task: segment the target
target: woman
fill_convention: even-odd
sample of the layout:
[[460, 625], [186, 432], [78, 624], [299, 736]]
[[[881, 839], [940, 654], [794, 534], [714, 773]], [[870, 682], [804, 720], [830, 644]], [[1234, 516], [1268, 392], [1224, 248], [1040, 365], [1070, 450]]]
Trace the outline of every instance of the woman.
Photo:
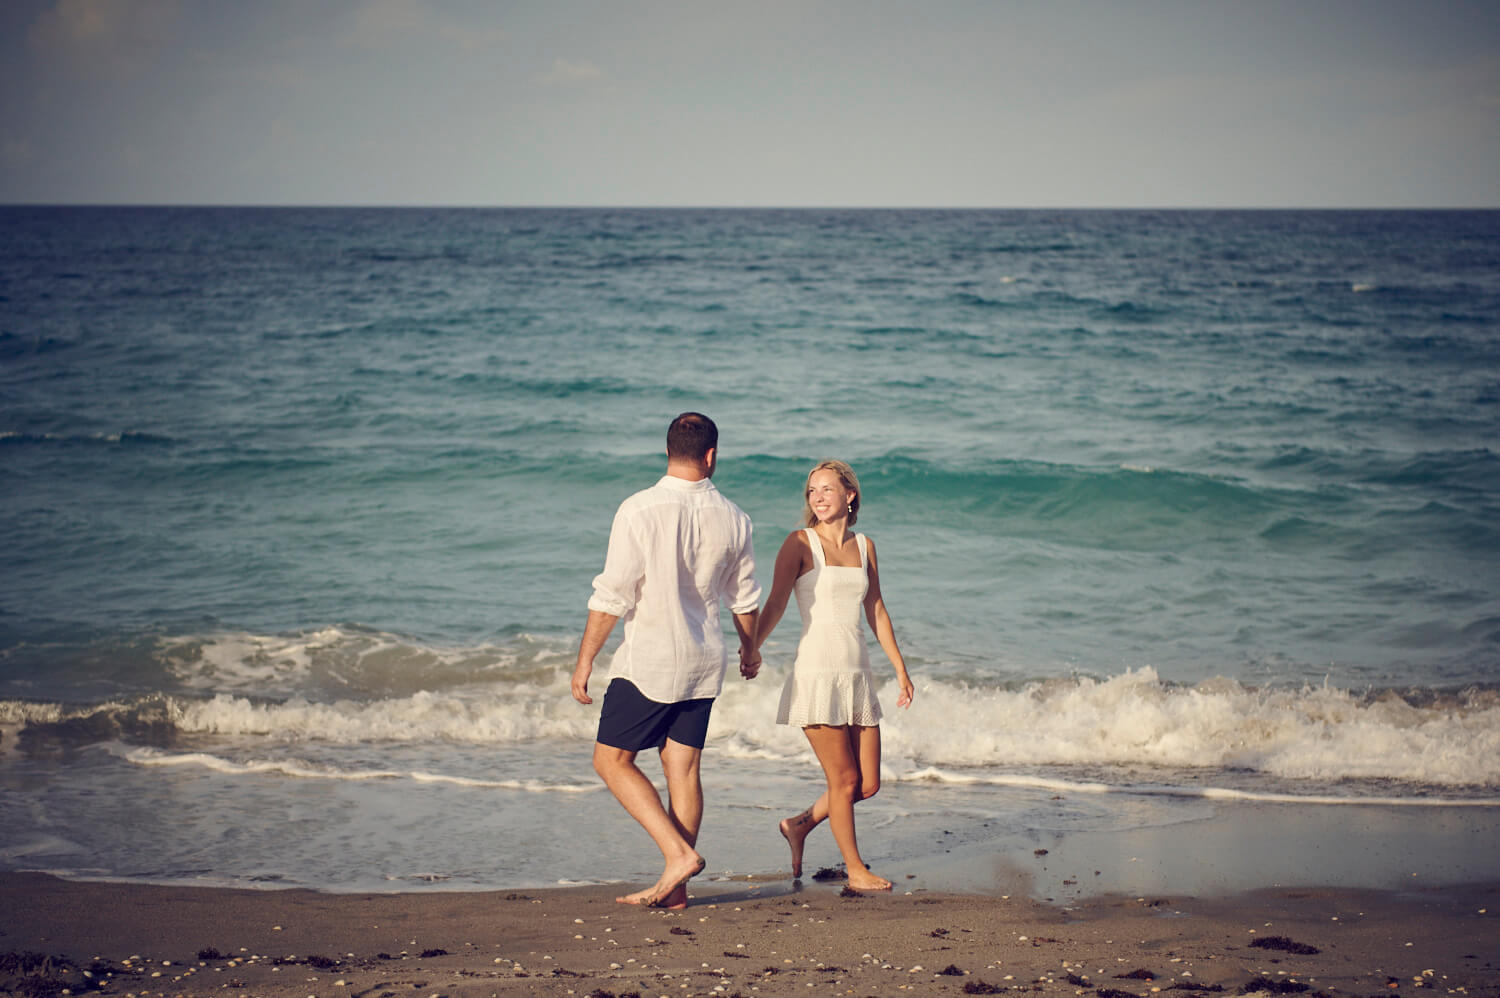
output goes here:
[[881, 713], [860, 618], [862, 613], [895, 669], [900, 691], [896, 705], [907, 708], [915, 695], [881, 594], [874, 541], [849, 529], [857, 522], [861, 491], [853, 470], [845, 462], [828, 460], [811, 469], [806, 486], [806, 528], [789, 534], [776, 557], [772, 590], [762, 610], [755, 646], [759, 648], [778, 623], [794, 590], [804, 626], [795, 662], [782, 693], [777, 723], [801, 725], [826, 775], [828, 788], [809, 809], [780, 823], [780, 831], [791, 847], [793, 877], [800, 876], [806, 836], [826, 818], [845, 861], [850, 887], [862, 890], [890, 890], [893, 884], [869, 871], [857, 849], [853, 803], [874, 796], [879, 787]]

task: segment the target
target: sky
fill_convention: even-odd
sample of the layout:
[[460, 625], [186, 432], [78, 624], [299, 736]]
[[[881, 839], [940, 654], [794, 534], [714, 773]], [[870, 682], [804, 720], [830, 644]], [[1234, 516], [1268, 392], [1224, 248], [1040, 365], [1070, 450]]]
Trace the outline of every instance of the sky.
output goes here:
[[1500, 207], [1500, 2], [1489, 0], [736, 0], [3, 0], [0, 4], [0, 203], [156, 204], [1011, 207]]

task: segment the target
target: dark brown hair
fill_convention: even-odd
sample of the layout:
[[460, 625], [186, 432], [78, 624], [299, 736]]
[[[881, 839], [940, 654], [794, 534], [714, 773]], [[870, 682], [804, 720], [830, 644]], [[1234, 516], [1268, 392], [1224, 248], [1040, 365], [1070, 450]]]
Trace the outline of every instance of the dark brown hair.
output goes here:
[[667, 454], [669, 459], [684, 459], [702, 463], [705, 459], [708, 451], [717, 447], [718, 432], [715, 423], [707, 416], [694, 412], [685, 412], [676, 417], [670, 425], [667, 435]]

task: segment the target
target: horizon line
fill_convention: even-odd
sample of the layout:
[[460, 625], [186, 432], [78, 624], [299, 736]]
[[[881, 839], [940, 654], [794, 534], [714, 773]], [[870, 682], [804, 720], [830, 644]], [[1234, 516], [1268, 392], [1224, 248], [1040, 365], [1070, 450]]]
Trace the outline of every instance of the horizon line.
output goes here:
[[1174, 212], [1251, 212], [1264, 211], [1331, 212], [1410, 211], [1415, 212], [1460, 211], [1482, 212], [1500, 211], [1500, 205], [1349, 205], [1345, 206], [1285, 205], [932, 205], [793, 204], [777, 205], [594, 203], [500, 203], [495, 204], [396, 202], [339, 202], [121, 201], [37, 201], [0, 201], [0, 208], [205, 208], [304, 210], [571, 210], [590, 211], [621, 210], [644, 211], [894, 211], [1017, 212], [1027, 211], [1112, 212], [1145, 211]]

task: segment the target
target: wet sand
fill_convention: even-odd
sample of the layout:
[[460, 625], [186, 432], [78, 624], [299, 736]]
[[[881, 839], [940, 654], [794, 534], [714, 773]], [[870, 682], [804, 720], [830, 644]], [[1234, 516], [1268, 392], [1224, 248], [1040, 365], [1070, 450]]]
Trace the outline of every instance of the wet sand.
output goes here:
[[473, 893], [334, 894], [301, 890], [253, 890], [66, 881], [39, 874], [0, 874], [0, 986], [15, 994], [218, 995], [313, 996], [666, 995], [950, 995], [1019, 993], [1147, 998], [1158, 993], [1379, 995], [1428, 993], [1500, 996], [1500, 885], [1383, 891], [1279, 888], [1215, 898], [1105, 897], [1060, 906], [1023, 898], [903, 889], [887, 895], [846, 896], [838, 881], [695, 883], [689, 908], [671, 913], [616, 904], [616, 886]]
[[1216, 808], [1211, 818], [1125, 832], [1040, 834], [1032, 840], [935, 846], [927, 855], [875, 867], [898, 885], [890, 894], [852, 895], [811, 862], [800, 882], [783, 872], [741, 877], [711, 867], [691, 883], [689, 908], [673, 912], [635, 908], [614, 901], [641, 884], [469, 892], [354, 893], [64, 880], [40, 873], [0, 873], [0, 993], [25, 994], [336, 996], [563, 996], [1047, 994], [1104, 998], [1246, 994], [1375, 995], [1451, 994], [1500, 998], [1500, 808], [1361, 808], [1236, 804]]

